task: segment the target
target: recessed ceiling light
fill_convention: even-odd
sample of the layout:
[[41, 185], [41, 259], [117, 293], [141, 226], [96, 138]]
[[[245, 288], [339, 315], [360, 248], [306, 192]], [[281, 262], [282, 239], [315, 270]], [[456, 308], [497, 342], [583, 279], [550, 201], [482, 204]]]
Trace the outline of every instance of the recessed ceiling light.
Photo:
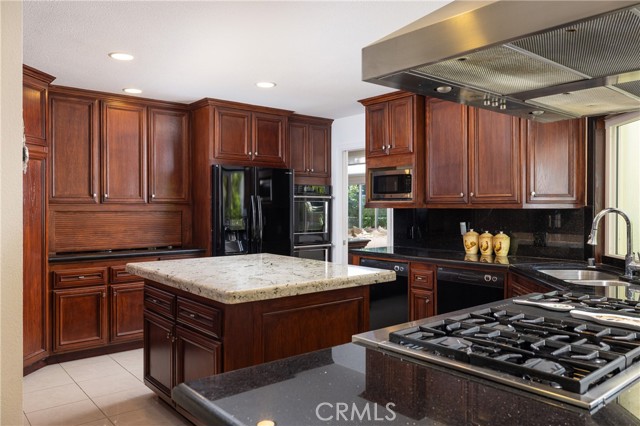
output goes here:
[[113, 59], [123, 61], [129, 61], [134, 59], [133, 55], [127, 53], [119, 52], [113, 52], [107, 55]]
[[126, 93], [131, 94], [138, 94], [142, 93], [142, 90], [134, 88], [125, 88], [122, 90]]
[[262, 88], [272, 88], [276, 86], [276, 84], [272, 82], [260, 82], [256, 83], [256, 86]]

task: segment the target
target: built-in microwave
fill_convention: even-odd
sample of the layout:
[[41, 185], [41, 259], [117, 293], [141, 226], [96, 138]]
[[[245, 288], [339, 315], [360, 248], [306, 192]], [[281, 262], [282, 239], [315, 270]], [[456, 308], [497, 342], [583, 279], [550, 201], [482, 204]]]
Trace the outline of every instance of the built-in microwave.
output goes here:
[[413, 175], [413, 169], [410, 167], [398, 167], [394, 168], [368, 169], [370, 177], [369, 182], [371, 190], [371, 200], [378, 200], [391, 199], [394, 200], [407, 200], [413, 198], [413, 187], [412, 183]]

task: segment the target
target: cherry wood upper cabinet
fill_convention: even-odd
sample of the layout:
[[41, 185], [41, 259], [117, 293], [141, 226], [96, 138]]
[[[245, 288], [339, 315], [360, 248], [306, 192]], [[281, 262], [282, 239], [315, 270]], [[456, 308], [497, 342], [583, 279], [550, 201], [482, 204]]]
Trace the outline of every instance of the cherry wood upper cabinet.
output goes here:
[[50, 143], [51, 168], [50, 191], [50, 201], [54, 203], [98, 203], [99, 183], [99, 128], [98, 101], [94, 98], [52, 93], [50, 97], [50, 114], [51, 120]]
[[426, 203], [445, 204], [467, 204], [469, 200], [468, 181], [468, 108], [463, 105], [433, 98], [427, 98], [426, 103], [426, 197]]
[[507, 115], [481, 109], [472, 108], [446, 101], [429, 98], [426, 103], [427, 119], [426, 185], [427, 189], [426, 199], [428, 207], [450, 207], [455, 204], [464, 207], [494, 207], [506, 208], [521, 207], [521, 139], [519, 119]]
[[253, 165], [260, 165], [285, 168], [287, 164], [288, 156], [286, 150], [286, 135], [287, 117], [283, 115], [239, 109], [222, 107], [216, 107], [214, 157], [219, 160], [229, 160], [238, 164]]
[[150, 196], [149, 201], [153, 203], [185, 203], [189, 201], [189, 153], [188, 112], [179, 110], [155, 108], [149, 108], [149, 192]]
[[310, 184], [327, 185], [331, 183], [331, 125], [333, 120], [299, 115], [295, 115], [289, 118], [289, 137], [291, 165], [295, 172], [295, 182], [299, 184]]
[[103, 184], [102, 203], [146, 203], [146, 148], [147, 143], [146, 128], [147, 124], [146, 115], [146, 107], [139, 104], [115, 101], [103, 101], [102, 106], [102, 178]]
[[543, 124], [533, 121], [527, 121], [526, 150], [527, 165], [526, 182], [526, 205], [530, 207], [580, 207], [585, 205], [585, 121], [581, 119], [575, 119]]
[[288, 156], [286, 152], [286, 135], [287, 117], [274, 114], [256, 112], [252, 114], [252, 125], [253, 143], [252, 160], [263, 163], [267, 163], [276, 167], [286, 167]]
[[373, 157], [397, 154], [408, 154], [414, 151], [414, 135], [413, 131], [414, 115], [414, 103], [423, 99], [413, 95], [403, 95], [403, 96], [383, 102], [371, 104], [364, 102], [366, 109], [366, 153], [368, 157]]
[[252, 156], [251, 129], [251, 113], [247, 111], [220, 107], [215, 109], [216, 114], [215, 125], [215, 158], [226, 160], [250, 161]]
[[490, 111], [483, 109], [469, 108], [469, 148], [470, 160], [469, 171], [470, 201], [475, 204], [496, 205], [496, 207], [518, 207], [522, 206], [521, 197], [521, 145], [520, 120], [505, 114]]
[[47, 124], [47, 107], [48, 86], [54, 79], [54, 77], [32, 68], [25, 65], [23, 68], [23, 110], [24, 132], [27, 143], [42, 146], [47, 146], [46, 128]]

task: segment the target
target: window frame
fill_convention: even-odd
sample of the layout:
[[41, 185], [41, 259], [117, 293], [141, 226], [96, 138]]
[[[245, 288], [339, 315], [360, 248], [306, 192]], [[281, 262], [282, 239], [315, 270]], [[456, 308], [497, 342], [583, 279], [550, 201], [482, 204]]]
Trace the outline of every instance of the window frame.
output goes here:
[[[617, 195], [613, 198], [617, 191], [617, 179], [612, 179], [612, 173], [617, 167], [617, 128], [633, 122], [640, 121], [640, 111], [636, 111], [605, 119], [605, 136], [604, 189], [604, 197], [605, 207], [617, 207]], [[619, 229], [618, 225], [621, 218], [619, 215], [607, 215], [604, 219], [604, 229], [603, 244], [601, 252], [603, 259], [608, 259], [615, 263], [624, 259], [625, 254], [613, 254], [617, 249], [617, 239], [613, 236], [617, 236], [619, 230], [625, 233], [626, 240], [626, 226], [624, 225]], [[634, 223], [633, 218], [630, 218], [634, 227], [640, 226], [640, 223]]]

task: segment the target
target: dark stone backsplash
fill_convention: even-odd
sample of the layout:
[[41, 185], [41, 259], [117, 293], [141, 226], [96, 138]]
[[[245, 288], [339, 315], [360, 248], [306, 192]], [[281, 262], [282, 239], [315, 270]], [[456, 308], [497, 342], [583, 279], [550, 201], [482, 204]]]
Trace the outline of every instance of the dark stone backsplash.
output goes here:
[[511, 237], [510, 255], [559, 258], [577, 260], [583, 260], [592, 255], [591, 247], [585, 245], [587, 233], [585, 225], [591, 223], [590, 208], [553, 210], [549, 209], [524, 209], [520, 210], [504, 209], [394, 209], [394, 246], [455, 250], [464, 251], [460, 229], [460, 222], [466, 222], [479, 234], [486, 230], [493, 234], [502, 231]]

